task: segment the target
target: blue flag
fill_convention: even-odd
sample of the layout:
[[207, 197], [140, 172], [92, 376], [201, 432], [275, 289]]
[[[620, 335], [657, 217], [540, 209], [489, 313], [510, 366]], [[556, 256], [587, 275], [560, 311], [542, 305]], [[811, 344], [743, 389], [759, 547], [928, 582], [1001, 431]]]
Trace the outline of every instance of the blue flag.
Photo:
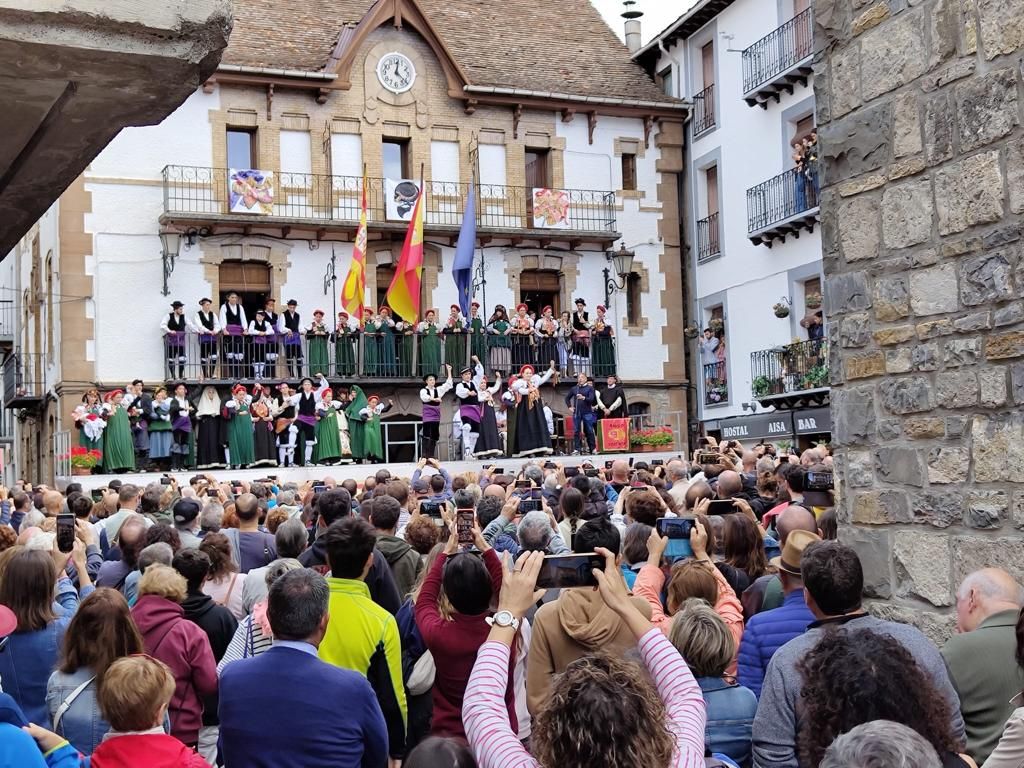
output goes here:
[[473, 182], [470, 183], [463, 219], [457, 244], [452, 273], [458, 292], [458, 303], [464, 317], [468, 318], [470, 313], [472, 277], [474, 257], [476, 245], [475, 194]]

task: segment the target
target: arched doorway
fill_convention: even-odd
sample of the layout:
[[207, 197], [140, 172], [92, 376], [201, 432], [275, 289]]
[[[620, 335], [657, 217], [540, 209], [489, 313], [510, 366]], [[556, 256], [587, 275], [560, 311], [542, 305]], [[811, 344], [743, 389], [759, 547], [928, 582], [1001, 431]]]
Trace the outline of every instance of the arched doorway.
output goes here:
[[263, 309], [267, 298], [272, 296], [271, 269], [269, 263], [258, 261], [224, 261], [219, 266], [219, 277], [218, 282], [219, 290], [217, 308], [225, 302], [228, 294], [232, 292], [238, 293], [247, 318], [253, 319], [257, 309]]
[[537, 269], [528, 269], [521, 271], [519, 278], [520, 302], [526, 304], [531, 312], [535, 312], [538, 318], [544, 306], [550, 305], [553, 309], [555, 317], [559, 316], [561, 309], [560, 301], [562, 285], [561, 274], [557, 270]]

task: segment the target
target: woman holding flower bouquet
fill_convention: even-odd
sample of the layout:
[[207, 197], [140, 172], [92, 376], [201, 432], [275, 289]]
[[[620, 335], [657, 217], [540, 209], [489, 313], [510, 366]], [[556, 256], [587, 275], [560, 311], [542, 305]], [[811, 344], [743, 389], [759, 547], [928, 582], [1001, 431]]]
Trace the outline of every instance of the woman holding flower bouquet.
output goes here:
[[115, 473], [135, 470], [135, 453], [128, 413], [123, 404], [124, 390], [116, 389], [106, 394], [103, 410], [106, 423], [103, 433], [103, 465], [106, 472]]
[[98, 391], [94, 389], [90, 389], [83, 395], [81, 404], [76, 407], [72, 415], [75, 424], [79, 431], [78, 442], [80, 446], [90, 450], [102, 450], [102, 437], [106, 422], [102, 417], [103, 408]]

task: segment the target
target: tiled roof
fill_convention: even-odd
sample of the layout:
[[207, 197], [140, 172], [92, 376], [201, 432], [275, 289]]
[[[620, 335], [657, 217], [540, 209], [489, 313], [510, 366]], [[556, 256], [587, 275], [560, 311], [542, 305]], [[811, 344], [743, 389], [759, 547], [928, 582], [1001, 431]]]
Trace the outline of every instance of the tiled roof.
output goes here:
[[[588, 0], [418, 0], [420, 7], [473, 85], [506, 87], [567, 94], [671, 102], [631, 58], [627, 50]], [[323, 69], [343, 27], [357, 23], [373, 4], [372, 0], [234, 0], [235, 23], [223, 64], [315, 71]]]

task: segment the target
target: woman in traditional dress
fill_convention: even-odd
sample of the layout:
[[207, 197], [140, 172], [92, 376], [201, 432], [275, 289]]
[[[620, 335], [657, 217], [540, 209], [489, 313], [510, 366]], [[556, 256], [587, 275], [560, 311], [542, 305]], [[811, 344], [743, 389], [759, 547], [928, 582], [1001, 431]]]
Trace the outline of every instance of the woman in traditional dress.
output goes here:
[[253, 435], [254, 457], [252, 467], [277, 466], [276, 436], [274, 425], [273, 405], [268, 392], [258, 383], [254, 385], [250, 414], [253, 424]]
[[584, 372], [589, 372], [590, 344], [590, 327], [589, 314], [586, 310], [586, 301], [582, 298], [576, 298], [575, 303], [575, 311], [572, 316], [573, 332], [572, 360], [575, 373]]
[[372, 308], [364, 308], [362, 329], [363, 337], [363, 376], [373, 377], [378, 376], [380, 355], [379, 350], [380, 345], [379, 328]]
[[487, 325], [490, 345], [490, 369], [500, 372], [507, 372], [511, 370], [511, 342], [510, 338], [511, 326], [504, 305], [498, 304], [495, 309]]
[[203, 388], [202, 393], [196, 405], [197, 431], [197, 469], [218, 469], [225, 467], [224, 448], [226, 442], [225, 425], [221, 414], [223, 405], [220, 395], [214, 387], [208, 385]]
[[104, 428], [107, 424], [102, 417], [103, 408], [98, 391], [90, 388], [83, 396], [80, 405], [75, 408], [72, 417], [79, 431], [78, 438], [79, 445], [89, 450], [102, 451], [102, 440]]
[[528, 315], [528, 307], [524, 302], [516, 306], [516, 314], [512, 320], [512, 366], [519, 367], [526, 365], [533, 365], [534, 351], [534, 337], [536, 333], [533, 322]]
[[336, 401], [334, 401], [336, 410], [335, 416], [337, 424], [339, 445], [341, 456], [341, 463], [349, 463], [352, 459], [352, 454], [349, 425], [349, 421], [346, 413], [346, 409], [348, 401], [348, 391], [342, 390], [337, 393]]
[[377, 395], [371, 395], [367, 400], [365, 407], [361, 409], [360, 414], [365, 423], [364, 444], [365, 457], [370, 463], [383, 462], [384, 458], [384, 452], [381, 431], [381, 421], [380, 416], [391, 409], [395, 403], [390, 399], [387, 404], [383, 403]]
[[188, 394], [187, 386], [182, 382], [178, 382], [174, 387], [174, 395], [169, 401], [169, 406], [172, 430], [171, 467], [172, 471], [183, 470], [190, 464], [189, 459], [192, 452], [192, 413], [194, 409]]
[[417, 324], [414, 320], [410, 322], [400, 321], [395, 323], [397, 355], [397, 364], [396, 375], [400, 377], [410, 377], [414, 375], [413, 368], [413, 361], [414, 339], [416, 332]]
[[487, 360], [487, 335], [486, 326], [483, 320], [479, 315], [480, 304], [477, 302], [471, 302], [470, 317], [467, 324], [468, 331], [471, 337], [470, 341], [471, 355], [474, 355], [482, 361]]
[[612, 326], [606, 321], [606, 308], [599, 304], [596, 309], [597, 316], [592, 329], [592, 373], [594, 377], [602, 378], [616, 375], [616, 369], [613, 338], [614, 334]]
[[107, 422], [103, 434], [103, 463], [104, 471], [109, 474], [131, 471], [135, 471], [135, 455], [130, 423], [127, 411], [122, 404], [124, 394], [123, 390], [117, 389], [107, 394], [105, 398], [104, 413]]
[[158, 387], [155, 392], [150, 411], [148, 415], [150, 446], [149, 459], [162, 470], [169, 469], [172, 440], [172, 428], [170, 410], [170, 403], [167, 397], [167, 390], [163, 387]]
[[[501, 388], [501, 376], [497, 373], [495, 385], [489, 387], [486, 375], [481, 376], [478, 391], [478, 397], [480, 405], [480, 430], [473, 455], [477, 459], [494, 457], [502, 454], [503, 450], [500, 433], [498, 427], [495, 411], [499, 406], [494, 397]], [[478, 359], [474, 355], [473, 362], [478, 363]]]
[[514, 456], [518, 458], [540, 455], [549, 455], [553, 452], [550, 435], [544, 413], [540, 389], [556, 372], [554, 361], [551, 361], [549, 369], [542, 376], [536, 374], [532, 365], [524, 365], [519, 372], [519, 377], [513, 385], [517, 393], [518, 403], [516, 408], [515, 445]]
[[389, 307], [385, 306], [380, 308], [377, 326], [379, 334], [379, 354], [378, 375], [386, 377], [395, 377], [397, 373], [397, 354], [395, 338], [396, 324]]
[[341, 403], [335, 400], [333, 390], [329, 388], [322, 391], [319, 401], [316, 406], [317, 421], [316, 426], [316, 443], [313, 454], [313, 463], [332, 465], [337, 464], [342, 455], [339, 438], [338, 413], [341, 408]]
[[573, 332], [574, 332], [571, 315], [567, 310], [561, 313], [559, 321], [557, 334], [558, 340], [558, 349], [559, 369], [562, 375], [568, 375], [569, 371], [568, 367], [569, 357], [572, 347]]
[[228, 459], [232, 468], [245, 468], [254, 462], [255, 456], [253, 425], [250, 410], [252, 398], [248, 393], [244, 385], [236, 384], [232, 390], [232, 397], [225, 405], [222, 416], [228, 421], [227, 431]]
[[445, 323], [444, 333], [445, 339], [445, 349], [444, 362], [454, 370], [460, 370], [465, 366], [466, 348], [465, 323], [460, 311], [459, 305], [453, 304], [450, 308], [450, 314]]
[[417, 329], [420, 339], [419, 373], [420, 377], [436, 376], [441, 369], [441, 356], [440, 327], [437, 322], [435, 309], [431, 309], [426, 312], [424, 321], [420, 323]]
[[324, 322], [324, 310], [318, 309], [313, 312], [314, 319], [307, 330], [306, 334], [308, 349], [307, 357], [308, 361], [308, 369], [311, 376], [325, 375], [330, 372], [328, 345], [329, 332]]
[[360, 412], [367, 406], [367, 398], [359, 386], [353, 384], [350, 388], [348, 396], [348, 403], [345, 408], [345, 414], [348, 421], [351, 455], [354, 460], [361, 464], [365, 457], [365, 423]]
[[343, 311], [338, 313], [338, 318], [334, 336], [335, 344], [335, 356], [336, 376], [341, 377], [350, 377], [356, 374], [355, 354], [355, 347], [356, 333], [349, 324], [349, 314]]
[[549, 305], [543, 308], [542, 315], [535, 324], [537, 349], [537, 360], [555, 360], [558, 356], [557, 342], [558, 330], [558, 323], [553, 315], [553, 308]]

